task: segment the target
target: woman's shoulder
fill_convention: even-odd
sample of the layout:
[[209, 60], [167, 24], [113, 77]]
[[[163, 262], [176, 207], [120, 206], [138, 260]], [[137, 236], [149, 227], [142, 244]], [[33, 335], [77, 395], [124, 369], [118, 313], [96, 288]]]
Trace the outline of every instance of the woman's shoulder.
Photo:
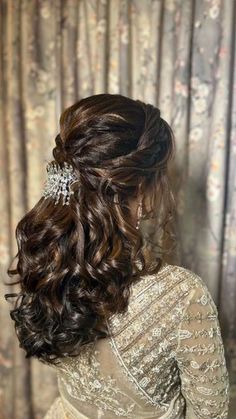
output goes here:
[[[168, 299], [174, 304], [174, 300], [180, 299], [185, 303], [187, 299], [191, 296], [195, 289], [202, 289], [204, 292], [207, 288], [203, 280], [199, 275], [187, 268], [182, 266], [169, 264], [164, 262], [158, 272], [153, 274], [143, 276], [138, 282], [133, 284], [131, 294], [130, 304], [136, 305], [141, 308], [140, 300], [148, 302], [157, 299], [160, 303], [162, 299]], [[131, 311], [133, 312], [133, 306]]]
[[166, 262], [156, 276], [155, 280], [158, 282], [160, 281], [164, 273], [164, 282], [167, 289], [171, 283], [172, 288], [176, 288], [176, 296], [177, 294], [177, 289], [180, 289], [186, 296], [189, 300], [199, 302], [203, 305], [211, 305], [214, 310], [216, 310], [216, 306], [206, 281], [203, 277], [190, 269], [183, 266], [168, 264]]
[[[208, 301], [212, 305], [213, 303], [207, 287], [202, 279], [199, 275], [187, 268], [182, 266], [163, 263], [161, 268], [156, 274], [146, 275], [138, 282], [133, 285], [128, 307], [125, 313], [119, 314], [114, 314], [109, 321], [114, 334], [119, 335], [120, 332], [125, 333], [125, 329], [129, 327], [131, 335], [134, 331], [134, 328], [141, 324], [143, 330], [152, 329], [151, 324], [159, 324], [160, 318], [165, 323], [167, 328], [172, 324], [169, 318], [176, 320], [176, 325], [180, 322], [187, 307], [195, 301], [199, 301], [200, 305]], [[198, 312], [198, 307], [195, 308]]]
[[163, 276], [167, 278], [170, 278], [177, 283], [184, 283], [188, 284], [191, 288], [202, 287], [207, 288], [207, 285], [205, 281], [202, 276], [191, 270], [190, 269], [183, 266], [171, 264], [164, 262], [161, 269], [160, 270], [157, 274], [156, 277], [156, 281], [160, 279], [158, 278]]

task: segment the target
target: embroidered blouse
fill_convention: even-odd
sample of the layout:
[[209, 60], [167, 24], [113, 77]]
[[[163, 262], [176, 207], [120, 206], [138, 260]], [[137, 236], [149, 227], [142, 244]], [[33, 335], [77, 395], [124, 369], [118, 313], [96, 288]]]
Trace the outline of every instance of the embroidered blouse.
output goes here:
[[120, 418], [145, 419], [157, 418], [168, 419], [227, 419], [229, 404], [229, 379], [216, 306], [208, 289], [202, 278], [186, 268], [164, 263], [158, 274], [143, 276], [137, 283], [132, 284], [129, 305], [126, 313], [113, 315], [106, 324], [113, 336], [85, 345], [82, 353], [79, 357], [62, 359], [60, 365], [56, 367], [60, 397], [55, 400], [44, 419], [80, 419], [84, 418], [97, 419], [101, 418], [110, 419]]

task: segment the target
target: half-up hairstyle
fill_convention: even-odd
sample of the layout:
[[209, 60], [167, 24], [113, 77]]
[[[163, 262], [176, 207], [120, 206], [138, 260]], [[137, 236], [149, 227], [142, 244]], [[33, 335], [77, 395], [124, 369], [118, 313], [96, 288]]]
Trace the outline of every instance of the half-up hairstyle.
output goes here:
[[[121, 95], [105, 93], [83, 98], [65, 110], [60, 117], [60, 132], [56, 137], [53, 152], [54, 161], [59, 164], [66, 162], [72, 165], [78, 179], [72, 186], [73, 192], [69, 205], [55, 204], [52, 198], [40, 198], [36, 204], [19, 222], [16, 228], [16, 237], [18, 248], [16, 268], [7, 270], [8, 276], [17, 275], [15, 283], [20, 285], [19, 293], [6, 294], [6, 298], [16, 298], [14, 307], [11, 311], [20, 345], [26, 352], [26, 357], [35, 356], [44, 362], [55, 363], [62, 357], [77, 355], [84, 344], [109, 336], [105, 320], [115, 313], [123, 313], [127, 310], [130, 293], [130, 286], [144, 275], [158, 273], [164, 262], [163, 255], [171, 251], [163, 244], [176, 237], [169, 227], [175, 207], [175, 202], [169, 183], [167, 164], [174, 150], [174, 137], [170, 126], [161, 118], [159, 108]], [[136, 199], [140, 185], [146, 196], [151, 197], [151, 211], [144, 212], [143, 219], [152, 220], [150, 234], [145, 234], [136, 229], [129, 203]]]

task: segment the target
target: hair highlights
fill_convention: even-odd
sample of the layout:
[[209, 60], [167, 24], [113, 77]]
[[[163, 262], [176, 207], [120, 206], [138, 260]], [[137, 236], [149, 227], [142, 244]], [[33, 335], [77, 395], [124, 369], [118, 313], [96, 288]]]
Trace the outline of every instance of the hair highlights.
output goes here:
[[[60, 357], [77, 355], [84, 344], [108, 336], [104, 321], [114, 313], [124, 313], [128, 305], [131, 284], [139, 280], [142, 275], [158, 272], [162, 264], [162, 255], [169, 250], [164, 247], [166, 233], [173, 239], [173, 233], [168, 230], [175, 205], [168, 178], [167, 165], [174, 148], [174, 139], [172, 131], [166, 121], [161, 118], [159, 109], [151, 105], [117, 94], [98, 94], [80, 100], [65, 110], [60, 117], [60, 132], [55, 139], [56, 145], [53, 149], [54, 160], [60, 164], [66, 161], [73, 166], [78, 180], [72, 185], [73, 193], [68, 206], [59, 205], [55, 206], [52, 198], [41, 198], [36, 204], [19, 222], [16, 229], [16, 237], [18, 248], [16, 269], [8, 269], [9, 276], [16, 275], [20, 289], [18, 294], [7, 294], [5, 298], [16, 297], [14, 309], [11, 311], [20, 345], [26, 352], [26, 356], [37, 356], [40, 360], [54, 363]], [[140, 185], [151, 203], [151, 210], [144, 214], [146, 219], [152, 219], [152, 230], [146, 238], [135, 227], [130, 208], [130, 200], [135, 199]], [[152, 241], [153, 236], [162, 237], [163, 246]], [[155, 255], [156, 249], [161, 249], [161, 254]]]

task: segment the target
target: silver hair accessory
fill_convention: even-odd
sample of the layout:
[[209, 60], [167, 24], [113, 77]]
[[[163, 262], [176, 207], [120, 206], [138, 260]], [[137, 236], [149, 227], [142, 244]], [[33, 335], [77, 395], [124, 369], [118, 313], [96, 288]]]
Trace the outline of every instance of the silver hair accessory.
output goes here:
[[142, 216], [142, 199], [139, 203], [137, 212], [137, 216], [136, 229], [139, 229], [140, 225], [140, 221]]
[[44, 187], [43, 195], [45, 199], [49, 197], [56, 199], [55, 204], [58, 204], [61, 195], [63, 195], [63, 205], [69, 205], [70, 195], [75, 193], [70, 189], [71, 184], [78, 180], [77, 176], [73, 172], [73, 166], [66, 162], [63, 162], [62, 169], [57, 162], [49, 162], [46, 167], [48, 177]]

